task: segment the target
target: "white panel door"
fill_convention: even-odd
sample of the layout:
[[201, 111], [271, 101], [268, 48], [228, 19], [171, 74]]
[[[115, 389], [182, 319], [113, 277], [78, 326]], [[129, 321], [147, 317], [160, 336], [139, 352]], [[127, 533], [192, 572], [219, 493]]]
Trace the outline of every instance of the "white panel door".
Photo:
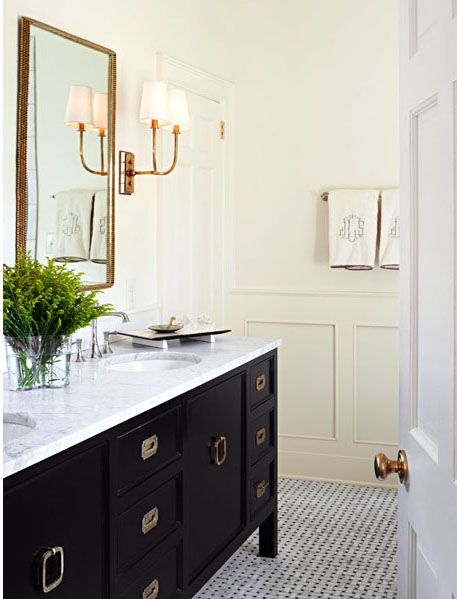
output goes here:
[[457, 21], [453, 12], [453, 0], [401, 0], [401, 176], [402, 260], [401, 282], [402, 302], [400, 371], [400, 411], [399, 444], [406, 452], [409, 465], [409, 481], [399, 487], [399, 599], [457, 599], [457, 441], [455, 379], [456, 365], [455, 340], [456, 279], [455, 232], [456, 198]]
[[[218, 326], [222, 324], [223, 280], [223, 182], [222, 178], [223, 158], [220, 135], [221, 106], [218, 102], [186, 91], [191, 115], [191, 130], [179, 136], [180, 147], [178, 164], [174, 172], [163, 179], [163, 191], [160, 204], [161, 237], [160, 242], [162, 293], [164, 319], [173, 314], [192, 316], [206, 315], [212, 318]], [[165, 147], [164, 156], [171, 154], [171, 147]], [[169, 142], [171, 136], [164, 136], [164, 143]]]

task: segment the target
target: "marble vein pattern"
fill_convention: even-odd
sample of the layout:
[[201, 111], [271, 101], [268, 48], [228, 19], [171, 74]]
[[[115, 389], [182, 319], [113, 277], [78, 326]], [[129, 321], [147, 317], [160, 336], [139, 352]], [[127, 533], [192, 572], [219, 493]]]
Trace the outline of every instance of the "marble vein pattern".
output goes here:
[[[192, 341], [174, 342], [167, 351], [132, 345], [129, 340], [112, 344], [116, 355], [98, 360], [88, 360], [84, 363], [71, 363], [71, 384], [63, 389], [41, 389], [22, 392], [4, 391], [3, 413], [19, 414], [34, 421], [35, 427], [21, 437], [5, 444], [3, 448], [3, 476], [6, 477], [92, 437], [195, 388], [271, 351], [280, 346], [281, 340], [227, 335], [219, 337], [214, 344]], [[201, 361], [190, 360], [188, 367], [160, 372], [119, 372], [106, 367], [117, 362], [125, 361], [128, 353], [133, 360], [143, 360], [152, 354], [166, 358], [182, 353], [191, 354]]]

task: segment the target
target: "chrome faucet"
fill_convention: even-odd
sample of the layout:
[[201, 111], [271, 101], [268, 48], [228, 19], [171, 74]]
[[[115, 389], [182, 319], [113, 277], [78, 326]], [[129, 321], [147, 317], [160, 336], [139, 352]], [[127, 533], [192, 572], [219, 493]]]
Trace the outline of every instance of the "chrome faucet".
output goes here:
[[[103, 356], [98, 343], [98, 319], [94, 319], [91, 324], [91, 338], [90, 357], [93, 359], [97, 359]], [[103, 315], [103, 316], [99, 318], [113, 316], [120, 317], [123, 323], [131, 322], [128, 316], [125, 312], [119, 311], [113, 311]], [[109, 336], [108, 334], [108, 342], [105, 335], [105, 349], [104, 353], [112, 353], [109, 343]], [[115, 334], [115, 331], [111, 332]]]

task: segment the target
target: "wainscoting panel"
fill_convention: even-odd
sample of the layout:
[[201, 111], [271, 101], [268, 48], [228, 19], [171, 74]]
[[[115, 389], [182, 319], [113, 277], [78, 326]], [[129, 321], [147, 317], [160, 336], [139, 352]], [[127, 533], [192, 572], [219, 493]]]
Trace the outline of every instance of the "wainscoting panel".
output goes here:
[[399, 335], [398, 326], [380, 325], [365, 325], [355, 324], [354, 329], [354, 442], [396, 446], [398, 431], [398, 355]]
[[397, 450], [398, 358], [398, 297], [378, 294], [352, 296], [344, 294], [321, 292], [292, 294], [262, 289], [255, 292], [252, 288], [245, 293], [239, 288], [231, 295], [230, 325], [234, 333], [282, 339], [279, 355], [278, 399], [279, 403], [279, 471], [281, 476], [395, 486], [395, 479], [380, 484], [374, 477], [373, 460], [376, 453], [381, 451], [394, 458]]
[[279, 435], [311, 439], [334, 440], [336, 436], [337, 390], [336, 374], [337, 336], [336, 327], [334, 323], [246, 321], [246, 334], [261, 337], [281, 336], [283, 344], [279, 360], [278, 392], [279, 396]]

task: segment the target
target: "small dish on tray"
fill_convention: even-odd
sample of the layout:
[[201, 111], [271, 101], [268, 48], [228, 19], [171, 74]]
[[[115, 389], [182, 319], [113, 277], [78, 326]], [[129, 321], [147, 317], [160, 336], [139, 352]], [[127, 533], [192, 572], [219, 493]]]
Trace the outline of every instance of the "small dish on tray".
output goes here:
[[147, 328], [158, 333], [173, 333], [178, 331], [183, 328], [184, 325], [182, 323], [176, 322], [176, 317], [172, 316], [168, 324], [163, 324], [151, 325]]

